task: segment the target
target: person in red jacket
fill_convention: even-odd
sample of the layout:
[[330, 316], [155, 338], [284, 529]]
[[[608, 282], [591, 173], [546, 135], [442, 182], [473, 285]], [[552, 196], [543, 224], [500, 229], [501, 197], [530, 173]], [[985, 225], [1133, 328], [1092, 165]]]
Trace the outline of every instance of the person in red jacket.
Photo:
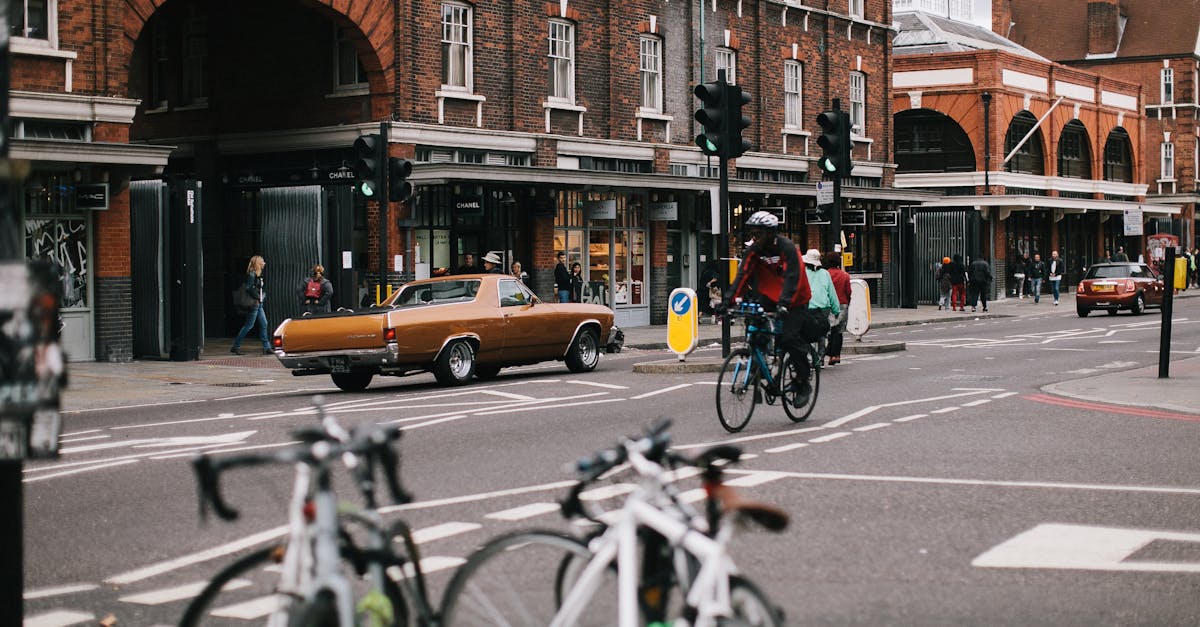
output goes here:
[[822, 257], [823, 265], [829, 273], [837, 295], [841, 310], [836, 324], [831, 325], [830, 333], [826, 351], [829, 366], [840, 364], [843, 339], [848, 317], [848, 308], [851, 297], [851, 276], [841, 268], [842, 256], [840, 252], [829, 252]]
[[778, 218], [770, 212], [758, 211], [751, 215], [745, 225], [750, 237], [747, 250], [725, 300], [726, 303], [745, 297], [751, 292], [757, 295], [762, 308], [776, 313], [776, 318], [784, 322], [780, 339], [798, 368], [800, 379], [804, 382], [796, 401], [797, 406], [805, 404], [812, 388], [808, 382], [809, 366], [805, 354], [802, 327], [811, 291], [803, 264], [793, 242], [778, 233]]

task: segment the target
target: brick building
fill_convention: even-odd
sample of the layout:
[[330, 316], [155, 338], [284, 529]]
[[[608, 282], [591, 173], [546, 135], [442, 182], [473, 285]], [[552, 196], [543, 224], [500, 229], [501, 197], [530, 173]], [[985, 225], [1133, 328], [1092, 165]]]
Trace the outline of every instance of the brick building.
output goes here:
[[998, 295], [1014, 292], [1013, 272], [1036, 253], [1046, 259], [1057, 249], [1067, 264], [1064, 287], [1076, 284], [1085, 268], [1121, 245], [1136, 253], [1139, 239], [1122, 235], [1126, 210], [1140, 211], [1146, 224], [1180, 214], [1179, 205], [1147, 204], [1147, 180], [1151, 170], [1139, 156], [1145, 131], [1139, 84], [1052, 62], [1037, 52], [999, 35], [1010, 22], [1006, 0], [994, 0], [989, 11], [977, 15], [971, 10], [981, 4], [940, 0], [896, 0], [895, 70], [892, 77], [898, 187], [944, 191], [945, 197], [924, 202], [913, 214], [916, 241], [912, 251], [918, 302], [937, 301], [933, 272], [941, 258], [959, 252], [965, 259], [984, 258], [991, 263]]
[[1137, 160], [1145, 165], [1143, 182], [1148, 183], [1148, 201], [1182, 206], [1182, 214], [1152, 225], [1146, 233], [1162, 232], [1180, 236], [1182, 245], [1197, 247], [1196, 204], [1200, 197], [1197, 181], [1198, 145], [1200, 141], [1200, 42], [1200, 0], [1071, 0], [1059, 3], [1054, 11], [1046, 12], [1036, 0], [1011, 0], [1012, 39], [1055, 61], [1142, 87], [1145, 135]]
[[[196, 357], [202, 337], [228, 337], [240, 326], [230, 299], [251, 254], [267, 257], [267, 315], [273, 324], [295, 313], [294, 290], [312, 263], [328, 267], [338, 305], [357, 306], [386, 273], [390, 285], [492, 250], [523, 263], [538, 294], [553, 295], [553, 251], [565, 250], [586, 269], [585, 298], [613, 306], [622, 325], [663, 322], [666, 296], [675, 286], [697, 286], [699, 274], [737, 248], [716, 231], [716, 165], [696, 149], [693, 87], [723, 69], [754, 96], [745, 112], [755, 121], [746, 133], [755, 147], [731, 171], [733, 225], [756, 207], [775, 207], [800, 245], [831, 247], [832, 233], [807, 221], [816, 202], [814, 117], [838, 97], [854, 117], [854, 168], [844, 190], [846, 233], [857, 271], [871, 278], [877, 304], [895, 304], [898, 282], [896, 210], [928, 195], [892, 188], [891, 5], [887, 0], [504, 1], [200, 0], [20, 0], [27, 16], [14, 43], [14, 155], [35, 161], [22, 205], [32, 243], [43, 197], [88, 234], [74, 248], [97, 260], [74, 271], [90, 295], [85, 307], [68, 307], [70, 328], [87, 328], [67, 343], [73, 358]], [[414, 159], [415, 199], [387, 210], [359, 194], [349, 171], [356, 137], [383, 132], [391, 155]], [[107, 184], [107, 211], [86, 210], [94, 184]], [[30, 255], [56, 255], [31, 244]]]

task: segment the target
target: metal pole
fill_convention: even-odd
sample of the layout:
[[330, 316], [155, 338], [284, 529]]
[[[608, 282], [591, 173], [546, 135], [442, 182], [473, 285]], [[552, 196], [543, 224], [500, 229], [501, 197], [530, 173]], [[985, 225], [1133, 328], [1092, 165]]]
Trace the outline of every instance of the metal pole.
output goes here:
[[[729, 254], [730, 222], [729, 181], [728, 177], [729, 153], [729, 141], [723, 137], [719, 157], [719, 202], [721, 227], [721, 249], [725, 254]], [[722, 316], [721, 331], [722, 357], [728, 357], [731, 351], [731, 321], [728, 315]], [[727, 272], [719, 272], [722, 294], [727, 293], [731, 277], [726, 279]], [[717, 80], [721, 93], [725, 95], [726, 75], [725, 70], [719, 70]], [[728, 116], [724, 116], [725, 122], [726, 136], [728, 136]], [[722, 107], [728, 107], [728, 103], [724, 103]]]
[[984, 118], [983, 122], [984, 134], [984, 195], [991, 195], [989, 176], [991, 159], [990, 149], [990, 105], [992, 98], [991, 93], [986, 91], [981, 94]]
[[[841, 251], [841, 242], [842, 220], [841, 216], [842, 206], [842, 180], [845, 176], [849, 176], [850, 172], [839, 172], [834, 176], [833, 185], [833, 205], [830, 211], [830, 250]], [[832, 98], [832, 110], [841, 116], [840, 98]], [[852, 149], [853, 139], [845, 146], [845, 150], [852, 154]], [[850, 122], [848, 118], [841, 120], [842, 124], [849, 125]]]
[[380, 243], [380, 292], [378, 297], [380, 301], [387, 298], [390, 284], [388, 271], [389, 267], [389, 240], [390, 230], [388, 204], [388, 146], [390, 134], [390, 123], [383, 120], [380, 124], [380, 137], [377, 161], [379, 189], [375, 192], [379, 205]]
[[1165, 251], [1164, 290], [1161, 308], [1161, 317], [1162, 321], [1160, 335], [1159, 358], [1159, 369], [1158, 378], [1162, 379], [1169, 378], [1170, 350], [1173, 308], [1174, 274], [1176, 251], [1174, 246], [1168, 246]]

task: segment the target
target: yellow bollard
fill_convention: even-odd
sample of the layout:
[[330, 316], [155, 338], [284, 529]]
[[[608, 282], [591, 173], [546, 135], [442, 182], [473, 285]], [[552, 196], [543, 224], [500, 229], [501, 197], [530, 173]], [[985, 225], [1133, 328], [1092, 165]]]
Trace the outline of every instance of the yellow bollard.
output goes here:
[[1187, 259], [1182, 257], [1176, 257], [1174, 260], [1175, 267], [1174, 265], [1173, 287], [1176, 289], [1186, 289], [1187, 285], [1187, 274], [1188, 270], [1187, 263]]

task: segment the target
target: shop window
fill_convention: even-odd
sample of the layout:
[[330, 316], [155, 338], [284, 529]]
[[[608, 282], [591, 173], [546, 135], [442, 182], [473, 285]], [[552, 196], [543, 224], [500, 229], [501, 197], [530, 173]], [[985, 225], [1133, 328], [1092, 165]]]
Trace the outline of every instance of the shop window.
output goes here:
[[19, 201], [25, 213], [24, 230], [25, 255], [28, 260], [44, 260], [53, 263], [58, 274], [63, 292], [62, 308], [67, 309], [88, 307], [89, 257], [88, 217], [74, 206], [75, 185], [61, 176], [50, 176], [45, 179], [31, 180], [24, 186]]

